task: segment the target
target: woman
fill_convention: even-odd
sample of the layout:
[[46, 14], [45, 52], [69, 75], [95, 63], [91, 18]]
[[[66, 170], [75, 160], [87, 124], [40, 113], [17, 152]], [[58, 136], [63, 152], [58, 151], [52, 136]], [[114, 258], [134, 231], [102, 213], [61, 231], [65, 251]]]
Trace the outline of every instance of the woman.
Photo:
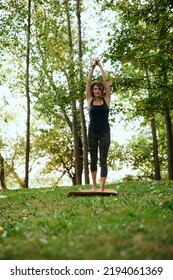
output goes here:
[[[110, 129], [108, 120], [110, 103], [111, 96], [110, 91], [109, 83], [108, 79], [98, 58], [96, 58], [93, 63], [90, 70], [87, 81], [86, 86], [86, 97], [88, 105], [90, 121], [89, 125], [88, 134], [88, 141], [90, 153], [91, 161], [91, 174], [93, 183], [92, 186], [92, 190], [96, 192], [96, 181], [97, 169], [98, 151], [99, 147], [100, 155], [101, 176], [100, 181], [100, 191], [104, 191], [105, 184], [107, 175], [107, 157], [110, 144]], [[100, 69], [103, 79], [103, 83], [96, 81], [92, 83], [92, 78], [94, 70], [97, 65]]]

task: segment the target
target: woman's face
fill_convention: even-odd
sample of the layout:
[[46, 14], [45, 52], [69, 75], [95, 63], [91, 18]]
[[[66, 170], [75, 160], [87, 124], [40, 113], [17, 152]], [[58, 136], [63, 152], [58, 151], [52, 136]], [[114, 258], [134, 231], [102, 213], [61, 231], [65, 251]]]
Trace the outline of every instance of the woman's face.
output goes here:
[[100, 88], [96, 85], [94, 85], [93, 89], [94, 97], [101, 97], [102, 96], [102, 92]]

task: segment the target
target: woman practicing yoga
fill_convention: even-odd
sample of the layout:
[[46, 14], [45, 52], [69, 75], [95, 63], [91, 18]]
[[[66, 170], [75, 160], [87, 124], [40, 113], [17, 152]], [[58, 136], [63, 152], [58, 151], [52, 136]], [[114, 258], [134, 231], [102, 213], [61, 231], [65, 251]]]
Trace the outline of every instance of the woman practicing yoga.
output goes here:
[[[104, 191], [104, 188], [108, 171], [107, 170], [107, 160], [108, 152], [110, 144], [110, 128], [108, 119], [109, 115], [110, 100], [111, 98], [109, 83], [108, 79], [98, 58], [96, 58], [93, 63], [90, 70], [87, 81], [86, 86], [86, 97], [88, 105], [90, 121], [88, 131], [88, 140], [90, 155], [91, 164], [90, 165], [92, 180], [93, 181], [92, 186], [92, 190], [96, 191], [97, 159], [98, 161], [98, 150], [99, 148], [100, 156], [101, 175], [100, 182], [100, 191]], [[94, 70], [97, 65], [102, 73], [103, 83], [96, 81], [92, 82], [92, 78]]]

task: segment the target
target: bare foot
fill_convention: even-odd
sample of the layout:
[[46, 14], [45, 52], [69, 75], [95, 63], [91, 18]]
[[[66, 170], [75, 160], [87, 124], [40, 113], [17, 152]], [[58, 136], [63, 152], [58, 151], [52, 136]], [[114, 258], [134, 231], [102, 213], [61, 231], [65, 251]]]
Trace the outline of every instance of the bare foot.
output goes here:
[[96, 192], [96, 186], [92, 186], [92, 191]]
[[101, 177], [100, 180], [100, 191], [104, 192], [104, 188], [106, 181], [106, 177]]

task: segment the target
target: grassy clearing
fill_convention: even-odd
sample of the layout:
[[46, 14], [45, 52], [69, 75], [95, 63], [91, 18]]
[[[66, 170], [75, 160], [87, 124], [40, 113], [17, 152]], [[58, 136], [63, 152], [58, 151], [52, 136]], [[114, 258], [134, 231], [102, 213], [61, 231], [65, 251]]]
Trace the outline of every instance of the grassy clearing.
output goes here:
[[84, 197], [72, 196], [68, 197], [68, 192], [72, 189], [78, 189], [81, 187], [69, 188], [58, 188], [30, 189], [7, 191], [1, 191], [0, 196], [6, 196], [0, 199], [0, 260], [11, 259], [40, 259], [38, 260], [47, 259], [79, 259], [83, 260], [90, 259], [163, 259], [173, 259], [173, 182], [120, 183], [111, 185], [107, 187], [117, 189], [119, 196], [104, 196]]

